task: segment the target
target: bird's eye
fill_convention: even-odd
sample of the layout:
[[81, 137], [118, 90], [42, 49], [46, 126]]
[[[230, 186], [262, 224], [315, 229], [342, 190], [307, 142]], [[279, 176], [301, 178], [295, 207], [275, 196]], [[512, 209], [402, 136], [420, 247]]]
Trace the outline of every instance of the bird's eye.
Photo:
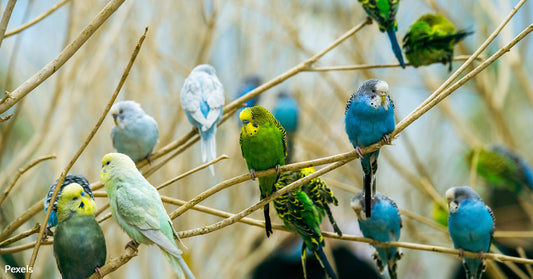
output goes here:
[[78, 197], [75, 197], [71, 200], [78, 200]]
[[119, 112], [119, 114], [122, 114], [123, 113], [123, 109], [120, 109]]
[[374, 94], [376, 92], [374, 88], [372, 91]]
[[110, 163], [110, 161], [108, 161], [107, 160], [106, 165], [109, 165]]

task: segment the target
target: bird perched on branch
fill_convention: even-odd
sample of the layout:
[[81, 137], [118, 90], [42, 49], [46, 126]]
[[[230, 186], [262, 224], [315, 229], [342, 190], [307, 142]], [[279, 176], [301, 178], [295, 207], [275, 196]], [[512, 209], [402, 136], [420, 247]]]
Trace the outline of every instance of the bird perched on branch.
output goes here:
[[495, 219], [492, 211], [488, 206], [484, 204], [480, 197], [473, 189], [468, 186], [460, 186], [451, 188], [446, 191], [446, 197], [448, 201], [449, 218], [448, 223], [448, 227], [455, 249], [459, 249], [462, 255], [466, 251], [479, 253], [479, 258], [463, 257], [463, 263], [467, 278], [472, 279], [480, 279], [485, 269], [485, 261], [481, 258], [482, 254], [488, 252], [492, 241], [495, 225]]
[[[364, 237], [373, 239], [374, 241], [385, 242], [398, 241], [402, 224], [400, 213], [396, 204], [392, 199], [377, 191], [371, 204], [372, 210], [372, 216], [368, 219], [363, 212], [367, 206], [363, 191], [359, 191], [351, 200], [351, 206], [358, 218], [359, 225]], [[381, 246], [375, 243], [373, 244], [376, 250], [373, 257], [376, 261], [379, 270], [382, 274], [387, 264], [389, 274], [392, 279], [398, 278], [396, 270], [397, 268], [397, 263], [401, 258], [402, 254], [397, 247], [391, 246]]]
[[[288, 229], [299, 234], [303, 239], [301, 256], [304, 278], [307, 278], [306, 266], [307, 248], [311, 250], [330, 278], [337, 278], [323, 250], [325, 243], [320, 230], [320, 226], [323, 214], [306, 193], [301, 186], [280, 196], [273, 201], [274, 207], [278, 215]], [[298, 173], [289, 173], [285, 172], [281, 176], [278, 182], [274, 185], [276, 192], [292, 182], [294, 178]]]
[[[306, 193], [313, 203], [322, 218], [326, 214], [335, 232], [342, 237], [342, 233], [335, 221], [328, 204], [332, 204], [338, 207], [338, 200], [333, 194], [331, 190], [327, 185], [320, 177], [317, 177], [302, 185], [301, 189]], [[283, 186], [276, 186], [279, 188], [290, 184], [315, 172], [314, 167], [309, 167], [298, 170], [283, 172], [280, 176], [277, 183]]]
[[[285, 164], [285, 159], [287, 152], [286, 132], [282, 126], [267, 109], [260, 106], [255, 106], [250, 108], [246, 108], [240, 113], [239, 117], [243, 125], [240, 135], [240, 144], [243, 157], [254, 180], [256, 176], [254, 172], [272, 168], [276, 168], [277, 174], [268, 175], [258, 178], [261, 195], [261, 199], [270, 196], [274, 191], [274, 185], [278, 179], [279, 175], [279, 167]], [[269, 215], [269, 203], [264, 206], [265, 228], [268, 238], [272, 232], [271, 223]]]
[[63, 188], [61, 194], [58, 198], [57, 209], [58, 223], [55, 233], [53, 246], [54, 254], [59, 271], [64, 279], [73, 278], [85, 278], [96, 272], [103, 276], [98, 268], [105, 264], [106, 256], [106, 245], [104, 235], [101, 228], [95, 219], [96, 204], [90, 195], [84, 191], [82, 186], [73, 181]]
[[397, 27], [396, 14], [398, 10], [400, 0], [358, 0], [369, 17], [374, 20], [378, 23], [379, 30], [382, 32], [386, 32], [391, 43], [392, 48], [393, 52], [400, 64], [402, 68], [405, 68], [405, 64], [403, 58], [401, 49], [398, 43], [396, 35]]
[[[202, 64], [195, 67], [186, 79], [181, 90], [180, 98], [182, 107], [190, 123], [197, 128], [201, 138], [201, 142], [202, 162], [213, 161], [216, 157], [216, 127], [222, 118], [223, 112], [223, 107], [225, 102], [223, 86], [216, 75], [216, 70], [210, 65], [206, 64]], [[210, 164], [209, 169], [214, 176], [214, 166]]]
[[115, 103], [110, 110], [112, 116], [115, 124], [111, 131], [111, 137], [113, 145], [118, 152], [127, 155], [136, 163], [145, 159], [151, 161], [150, 156], [155, 146], [158, 141], [159, 135], [158, 127], [156, 121], [152, 117], [145, 113], [141, 107], [137, 102], [130, 100]]
[[294, 141], [295, 133], [297, 132], [299, 123], [299, 106], [296, 100], [292, 97], [286, 92], [283, 91], [278, 94], [277, 102], [273, 110], [273, 114], [276, 120], [278, 120], [284, 128], [286, 132], [287, 138], [287, 142], [288, 150], [286, 159], [286, 163], [291, 163], [294, 152]]
[[[50, 230], [50, 229], [54, 227], [58, 224], [57, 209], [57, 204], [60, 196], [65, 186], [74, 183], [81, 185], [85, 193], [92, 199], [94, 199], [90, 185], [87, 179], [83, 175], [79, 174], [67, 174], [62, 184], [56, 199], [52, 208], [52, 211], [50, 215], [47, 223], [48, 235], [53, 235]], [[44, 201], [44, 208], [46, 213], [48, 208], [54, 191], [58, 180], [56, 180], [54, 184], [51, 185], [46, 197]]]
[[[361, 148], [372, 144], [384, 139], [388, 145], [391, 141], [388, 135], [395, 129], [394, 109], [394, 105], [392, 100], [389, 95], [389, 85], [384, 81], [375, 79], [371, 79], [364, 82], [353, 95], [352, 94], [346, 105], [345, 112], [345, 130], [348, 135], [350, 141], [360, 158], [364, 175], [364, 195], [368, 205], [376, 191], [375, 175], [377, 170], [377, 162], [379, 150], [366, 154], [362, 154]], [[366, 207], [366, 217], [371, 217], [371, 207]]]
[[452, 23], [442, 15], [436, 14], [425, 14], [416, 20], [409, 28], [403, 39], [403, 47], [407, 59], [413, 66], [417, 67], [423, 65], [427, 65], [438, 62], [445, 64], [449, 63], [449, 72], [452, 68], [453, 52], [453, 47], [468, 35], [473, 33], [462, 30], [457, 31]]
[[525, 189], [533, 190], [533, 172], [526, 160], [514, 152], [502, 146], [493, 145], [488, 147], [478, 147], [471, 150], [467, 157], [470, 165], [475, 168], [476, 172], [485, 179], [488, 185], [492, 186], [505, 188], [517, 194], [521, 193]]
[[136, 168], [135, 164], [128, 156], [118, 153], [109, 153], [102, 158], [102, 167], [99, 180], [104, 184], [108, 197], [112, 215], [115, 220], [129, 236], [133, 240], [127, 245], [136, 250], [136, 246], [141, 243], [150, 245], [155, 243], [163, 252], [179, 278], [185, 278], [185, 273], [189, 279], [195, 278], [188, 266], [181, 256], [182, 252], [178, 247], [174, 239], [179, 238], [163, 205], [159, 193], [142, 175]]

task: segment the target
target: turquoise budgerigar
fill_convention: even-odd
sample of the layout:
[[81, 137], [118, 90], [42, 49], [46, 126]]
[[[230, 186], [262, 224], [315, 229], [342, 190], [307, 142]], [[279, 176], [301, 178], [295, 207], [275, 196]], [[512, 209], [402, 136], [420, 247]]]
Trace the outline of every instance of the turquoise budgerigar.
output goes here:
[[476, 172], [486, 181], [489, 186], [505, 188], [517, 194], [521, 193], [525, 189], [533, 190], [533, 172], [527, 161], [516, 153], [502, 146], [494, 145], [486, 147], [477, 147], [471, 150], [467, 157], [470, 165], [475, 168]]
[[130, 100], [115, 103], [110, 110], [110, 112], [116, 125], [111, 129], [111, 137], [113, 145], [117, 152], [125, 154], [129, 156], [136, 163], [145, 159], [150, 160], [150, 156], [159, 138], [159, 132], [156, 120], [144, 112], [140, 105], [137, 102]]
[[[181, 90], [180, 98], [182, 107], [190, 123], [197, 128], [201, 137], [201, 145], [202, 159], [204, 162], [216, 159], [216, 127], [222, 118], [223, 112], [223, 107], [225, 102], [223, 85], [216, 76], [215, 70], [211, 65], [203, 64], [195, 67], [186, 79]], [[214, 166], [210, 164], [209, 169], [214, 176]]]
[[[282, 126], [267, 109], [260, 106], [256, 106], [249, 108], [245, 108], [241, 113], [239, 117], [243, 124], [240, 136], [240, 144], [243, 157], [246, 161], [249, 170], [253, 180], [256, 176], [254, 171], [266, 170], [275, 167], [278, 173], [258, 178], [261, 197], [263, 199], [271, 195], [274, 191], [274, 185], [278, 179], [279, 175], [279, 167], [285, 164], [285, 158], [287, 154], [286, 132]], [[268, 238], [272, 232], [271, 224], [269, 214], [269, 204], [264, 205], [265, 229]]]
[[294, 153], [294, 141], [295, 135], [298, 129], [299, 123], [299, 106], [297, 101], [286, 92], [283, 91], [278, 94], [277, 102], [273, 110], [273, 115], [280, 123], [284, 128], [286, 132], [287, 141], [288, 149], [286, 160], [287, 164], [292, 162], [292, 158]]
[[98, 268], [105, 264], [106, 256], [106, 245], [104, 235], [101, 228], [95, 219], [96, 204], [90, 195], [85, 192], [83, 187], [77, 183], [73, 182], [63, 188], [61, 194], [58, 198], [57, 209], [58, 223], [55, 233], [53, 248], [58, 268], [61, 274], [63, 279], [85, 278], [96, 272], [103, 276]]
[[457, 31], [452, 23], [442, 15], [436, 14], [425, 14], [416, 20], [409, 28], [403, 39], [403, 46], [407, 60], [415, 67], [437, 63], [449, 64], [449, 72], [452, 68], [453, 51], [454, 45], [458, 43], [471, 33], [464, 30]]
[[[309, 197], [306, 192], [302, 191], [302, 187], [298, 187], [278, 197], [273, 201], [274, 207], [278, 215], [288, 229], [299, 234], [303, 239], [301, 259], [303, 270], [304, 278], [307, 278], [306, 266], [307, 248], [311, 250], [330, 278], [337, 278], [323, 250], [325, 243], [320, 230], [320, 226], [322, 219], [322, 215]], [[275, 190], [277, 191], [289, 184], [292, 180], [289, 173], [285, 172], [281, 176], [277, 183], [275, 183]]]
[[405, 64], [403, 58], [401, 49], [398, 43], [396, 35], [397, 27], [396, 14], [398, 10], [400, 0], [357, 0], [362, 6], [369, 17], [374, 20], [378, 23], [379, 30], [382, 32], [386, 32], [389, 38], [392, 48], [393, 52], [400, 64], [402, 68], [405, 68]]
[[483, 273], [485, 269], [485, 262], [481, 257], [482, 253], [488, 252], [492, 241], [495, 227], [495, 219], [492, 210], [486, 205], [483, 202], [479, 195], [470, 186], [459, 186], [450, 188], [446, 192], [446, 196], [448, 203], [449, 216], [448, 223], [448, 227], [455, 249], [459, 249], [463, 253], [467, 251], [479, 253], [479, 257], [472, 258], [470, 257], [463, 257], [463, 263], [467, 278], [472, 279], [481, 279]]
[[[59, 197], [65, 186], [70, 185], [68, 184], [76, 183], [82, 186], [85, 193], [90, 196], [90, 198], [94, 199], [90, 185], [87, 179], [83, 175], [79, 174], [67, 174], [62, 184], [57, 197], [58, 197]], [[58, 222], [57, 213], [57, 206], [58, 198], [56, 198], [52, 211], [48, 220], [47, 227], [48, 231], [47, 234], [52, 235], [50, 229], [56, 226]], [[56, 180], [54, 184], [51, 185], [44, 201], [44, 208], [46, 213], [49, 206], [53, 193], [55, 190], [56, 185], [58, 181]]]
[[156, 244], [163, 252], [180, 278], [185, 278], [184, 272], [189, 279], [195, 278], [193, 274], [181, 256], [182, 252], [178, 247], [173, 237], [179, 240], [178, 236], [167, 213], [162, 203], [161, 198], [158, 192], [142, 175], [136, 168], [135, 164], [128, 156], [118, 153], [109, 153], [104, 156], [102, 160], [102, 167], [100, 175], [100, 181], [104, 184], [108, 197], [112, 215], [115, 220], [129, 236], [134, 241], [128, 245], [135, 249], [135, 245], [140, 243], [149, 245]]
[[[351, 200], [351, 206], [358, 218], [359, 225], [364, 237], [370, 238], [376, 241], [385, 242], [398, 241], [402, 225], [400, 213], [396, 203], [389, 197], [377, 191], [375, 197], [372, 201], [371, 205], [372, 209], [372, 215], [369, 219], [361, 212], [365, 211], [366, 205], [363, 191], [359, 191]], [[401, 259], [402, 254], [397, 247], [391, 246], [382, 246], [374, 244], [376, 251], [373, 256], [376, 261], [379, 271], [383, 273], [386, 264], [391, 279], [397, 279], [397, 262]]]
[[[364, 175], [364, 193], [366, 200], [366, 204], [371, 204], [371, 200], [376, 191], [376, 180], [377, 162], [379, 150], [363, 155], [360, 149], [384, 139], [386, 143], [390, 143], [389, 133], [393, 131], [395, 127], [394, 108], [393, 102], [389, 95], [389, 85], [384, 81], [376, 79], [371, 79], [364, 82], [350, 98], [346, 104], [345, 113], [345, 130], [351, 143], [360, 157], [361, 162]], [[366, 207], [366, 217], [371, 217], [371, 207]]]
[[[301, 188], [311, 200], [316, 208], [321, 217], [327, 215], [334, 230], [341, 237], [342, 233], [335, 221], [328, 204], [332, 204], [338, 207], [338, 201], [331, 190], [324, 181], [319, 176], [304, 184]], [[277, 183], [285, 186], [290, 184], [315, 172], [314, 167], [309, 167], [298, 170], [283, 172], [280, 176]]]

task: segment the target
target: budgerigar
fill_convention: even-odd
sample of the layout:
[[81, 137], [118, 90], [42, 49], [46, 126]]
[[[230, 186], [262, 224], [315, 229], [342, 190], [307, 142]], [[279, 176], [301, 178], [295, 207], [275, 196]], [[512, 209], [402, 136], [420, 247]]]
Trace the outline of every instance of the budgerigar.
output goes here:
[[299, 120], [299, 106], [296, 100], [287, 93], [283, 91], [278, 94], [278, 99], [276, 105], [273, 110], [273, 115], [280, 123], [284, 128], [286, 132], [287, 138], [288, 152], [286, 159], [286, 163], [292, 162], [292, 158], [294, 153], [294, 138], [298, 128]]
[[[306, 266], [307, 248], [311, 250], [330, 278], [337, 278], [323, 250], [325, 243], [320, 230], [320, 225], [322, 220], [322, 216], [319, 212], [310, 198], [302, 189], [302, 187], [298, 187], [276, 198], [273, 202], [274, 207], [278, 215], [288, 229], [299, 234], [303, 239], [301, 259], [303, 270], [304, 278], [307, 278]], [[275, 190], [277, 191], [291, 183], [284, 180], [282, 176], [288, 173], [283, 173], [281, 178], [275, 185]]]
[[[365, 211], [366, 205], [363, 191], [359, 191], [351, 200], [351, 206], [358, 218], [359, 225], [364, 237], [374, 239], [375, 241], [384, 242], [399, 241], [402, 224], [400, 213], [396, 204], [392, 199], [377, 191], [372, 202], [372, 215], [369, 219], [361, 212]], [[397, 263], [401, 258], [402, 254], [397, 247], [391, 246], [382, 246], [374, 244], [376, 251], [373, 256], [376, 261], [379, 270], [382, 274], [387, 264], [389, 274], [392, 279], [398, 278], [396, 270], [397, 268]]]
[[454, 46], [471, 33], [464, 30], [457, 31], [452, 23], [442, 15], [436, 14], [425, 14], [416, 20], [409, 28], [403, 39], [403, 46], [407, 60], [415, 67], [439, 62], [444, 64], [449, 63], [449, 72], [452, 68], [453, 50]]
[[[249, 108], [245, 108], [240, 114], [240, 119], [243, 124], [240, 136], [240, 144], [243, 157], [246, 160], [247, 166], [253, 178], [255, 178], [255, 171], [266, 170], [274, 167], [278, 170], [277, 174], [260, 177], [258, 178], [261, 195], [261, 199], [270, 196], [274, 191], [274, 185], [279, 176], [279, 167], [285, 164], [285, 159], [287, 152], [286, 133], [284, 129], [281, 125], [268, 110], [260, 106], [256, 106]], [[264, 208], [265, 226], [267, 237], [272, 233], [271, 223], [269, 215], [269, 203]]]
[[[67, 174], [62, 184], [57, 197], [63, 192], [64, 187], [72, 183], [76, 183], [82, 186], [85, 193], [89, 195], [93, 199], [94, 199], [90, 185], [87, 179], [83, 175], [79, 174]], [[47, 226], [49, 230], [57, 225], [58, 221], [57, 212], [57, 206], [58, 198], [56, 198], [52, 211], [48, 220]], [[56, 180], [54, 184], [51, 185], [46, 197], [44, 201], [44, 208], [46, 213], [49, 206], [49, 204], [58, 181]], [[50, 230], [47, 234], [51, 234]]]
[[142, 175], [136, 168], [135, 164], [128, 156], [118, 153], [109, 153], [104, 156], [102, 160], [102, 169], [100, 175], [100, 181], [104, 184], [108, 197], [112, 215], [115, 220], [129, 236], [134, 241], [128, 245], [135, 249], [135, 244], [156, 244], [163, 252], [171, 264], [179, 278], [185, 278], [184, 272], [189, 279], [195, 278], [194, 276], [181, 256], [182, 252], [178, 247], [173, 237], [179, 238], [166, 211], [162, 203], [161, 198], [158, 192]]
[[[331, 190], [327, 185], [319, 176], [301, 186], [302, 191], [304, 191], [314, 204], [321, 217], [327, 215], [334, 230], [341, 237], [342, 233], [335, 221], [328, 204], [332, 204], [338, 207], [338, 200], [333, 194]], [[315, 172], [314, 167], [308, 167], [300, 170], [283, 172], [280, 176], [277, 183], [281, 185], [275, 186], [278, 188], [288, 185]]]
[[[376, 191], [375, 175], [377, 170], [377, 162], [379, 150], [367, 154], [362, 155], [361, 148], [377, 142], [383, 139], [390, 144], [389, 134], [395, 129], [394, 109], [394, 105], [392, 100], [389, 95], [389, 86], [385, 81], [374, 79], [370, 79], [363, 83], [347, 102], [345, 110], [345, 130], [348, 135], [350, 141], [360, 157], [364, 176], [364, 194], [368, 205]], [[366, 217], [371, 217], [371, 207], [366, 207]]]
[[467, 157], [470, 165], [476, 164], [475, 169], [480, 176], [483, 177], [490, 186], [500, 187], [505, 188], [517, 194], [523, 191], [523, 189], [528, 189], [533, 191], [533, 171], [527, 162], [517, 154], [502, 146], [493, 145], [486, 147], [478, 147], [471, 150]]
[[58, 198], [57, 209], [58, 223], [55, 233], [53, 248], [58, 268], [63, 278], [85, 278], [96, 272], [102, 275], [99, 268], [105, 264], [106, 256], [106, 245], [104, 235], [101, 228], [95, 219], [96, 204], [92, 198], [88, 193], [84, 192], [84, 188], [79, 184], [72, 182], [63, 188], [61, 194]]
[[140, 105], [137, 102], [130, 100], [118, 102], [113, 105], [110, 112], [116, 125], [111, 129], [111, 137], [113, 145], [117, 152], [125, 154], [129, 156], [136, 163], [145, 159], [151, 160], [150, 156], [159, 138], [159, 132], [156, 120], [144, 112]]
[[401, 49], [398, 43], [396, 35], [397, 27], [396, 14], [398, 10], [400, 0], [357, 0], [362, 6], [369, 17], [374, 20], [378, 23], [379, 30], [382, 32], [387, 32], [392, 48], [393, 52], [400, 64], [402, 68], [405, 68], [405, 64], [403, 58]]
[[448, 227], [455, 249], [460, 249], [462, 252], [467, 251], [479, 253], [479, 258], [463, 257], [463, 263], [466, 273], [466, 277], [470, 279], [480, 279], [485, 268], [485, 261], [481, 258], [481, 254], [489, 251], [493, 236], [495, 225], [495, 219], [491, 209], [483, 203], [480, 197], [473, 189], [468, 186], [459, 186], [451, 188], [446, 191], [446, 197], [448, 201], [448, 209], [450, 214], [448, 222]]
[[[223, 84], [218, 80], [215, 70], [211, 65], [203, 64], [195, 67], [186, 79], [181, 90], [180, 98], [182, 107], [190, 123], [197, 128], [201, 137], [201, 144], [202, 160], [205, 162], [216, 159], [216, 127], [222, 118], [223, 112], [223, 107], [225, 102]], [[214, 176], [214, 166], [210, 164], [209, 169]]]

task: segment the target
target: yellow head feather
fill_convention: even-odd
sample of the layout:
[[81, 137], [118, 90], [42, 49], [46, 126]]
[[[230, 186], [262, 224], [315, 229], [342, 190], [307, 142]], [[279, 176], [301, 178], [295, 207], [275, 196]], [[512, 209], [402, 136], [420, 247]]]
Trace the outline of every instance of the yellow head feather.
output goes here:
[[122, 171], [133, 170], [137, 171], [135, 164], [130, 157], [124, 154], [118, 153], [108, 153], [103, 157], [102, 162], [102, 168], [100, 174], [100, 181], [104, 184], [110, 179], [110, 175], [113, 170], [118, 169]]
[[82, 186], [76, 183], [71, 183], [63, 188], [60, 195], [58, 199], [57, 207], [57, 211], [58, 221], [61, 222], [67, 219], [73, 215], [94, 215], [96, 210], [96, 205], [94, 201], [87, 193], [85, 193]]

